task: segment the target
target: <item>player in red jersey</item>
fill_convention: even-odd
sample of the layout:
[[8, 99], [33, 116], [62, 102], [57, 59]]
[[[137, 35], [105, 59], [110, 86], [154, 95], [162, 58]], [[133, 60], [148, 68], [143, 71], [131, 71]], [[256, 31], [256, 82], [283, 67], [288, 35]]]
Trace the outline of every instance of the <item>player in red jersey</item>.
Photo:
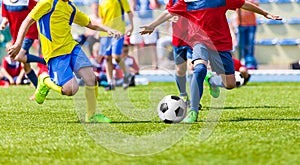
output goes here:
[[[172, 25], [172, 39], [173, 51], [175, 66], [176, 73], [175, 74], [175, 78], [177, 87], [180, 93], [180, 97], [184, 99], [188, 107], [189, 105], [190, 107], [190, 102], [187, 91], [186, 90], [186, 79], [187, 65], [188, 61], [191, 61], [192, 57], [192, 49], [187, 42], [189, 42], [188, 36], [189, 38], [188, 31], [184, 28], [187, 24], [188, 26], [188, 21], [185, 17], [176, 16], [171, 19]], [[166, 5], [166, 9], [168, 9], [172, 7], [179, 0], [170, 0], [168, 4]], [[192, 74], [189, 74], [189, 79], [191, 79]], [[199, 103], [199, 109], [201, 109], [201, 105]]]
[[[0, 80], [2, 80], [6, 81], [10, 84], [18, 85], [21, 84], [25, 84], [27, 79], [25, 77], [25, 73], [22, 64], [18, 61], [15, 60], [8, 55], [2, 58], [2, 60], [1, 72], [2, 78], [0, 75]], [[11, 45], [11, 42], [8, 42], [6, 45], [6, 52]]]
[[[152, 32], [156, 26], [169, 19], [174, 15], [179, 15], [188, 19], [188, 24], [186, 29], [189, 33], [190, 37], [189, 36], [188, 44], [193, 47], [192, 61], [193, 77], [191, 81], [191, 108], [183, 122], [192, 123], [197, 121], [198, 115], [198, 106], [203, 93], [203, 82], [205, 79], [209, 86], [211, 95], [216, 98], [219, 97], [220, 91], [219, 87], [230, 89], [234, 88], [236, 84], [234, 73], [234, 69], [231, 52], [232, 46], [232, 40], [226, 16], [227, 10], [234, 10], [238, 8], [242, 8], [260, 14], [269, 19], [281, 20], [281, 17], [272, 15], [255, 5], [249, 2], [245, 2], [245, 0], [220, 0], [216, 1], [208, 0], [186, 0], [187, 2], [180, 0], [178, 2], [162, 14], [148, 26], [141, 26], [145, 29], [140, 33], [144, 34], [148, 34]], [[221, 76], [213, 76], [211, 73], [207, 74], [207, 66], [209, 60], [213, 71], [214, 71]]]
[[[10, 32], [12, 36], [13, 42], [13, 43], [16, 41], [18, 32], [23, 21], [36, 4], [36, 0], [20, 0], [16, 1], [8, 0], [2, 0], [2, 15], [3, 19], [0, 26], [0, 30], [3, 30], [9, 23]], [[30, 65], [30, 62], [37, 62], [41, 63], [46, 64], [46, 63], [43, 58], [41, 58], [37, 56], [29, 54], [29, 50], [33, 43], [35, 39], [38, 39], [38, 32], [36, 24], [33, 24], [29, 29], [22, 46], [22, 48], [18, 55], [17, 56], [11, 58], [15, 58], [18, 61], [23, 63], [24, 65], [24, 69], [27, 76], [34, 85], [36, 88], [37, 86], [37, 77], [35, 73], [32, 69]], [[34, 99], [34, 96], [32, 96], [31, 99]]]

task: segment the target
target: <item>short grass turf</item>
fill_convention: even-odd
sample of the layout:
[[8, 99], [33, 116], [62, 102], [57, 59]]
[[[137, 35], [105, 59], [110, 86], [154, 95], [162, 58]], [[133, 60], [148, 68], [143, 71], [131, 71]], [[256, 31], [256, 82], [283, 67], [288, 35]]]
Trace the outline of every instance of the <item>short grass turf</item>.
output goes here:
[[199, 114], [198, 122], [194, 124], [165, 124], [157, 117], [156, 108], [157, 104], [162, 97], [169, 94], [178, 95], [175, 83], [152, 83], [147, 86], [136, 86], [125, 91], [120, 88], [113, 92], [104, 91], [103, 88], [99, 88], [98, 104], [98, 110], [114, 121], [109, 124], [85, 124], [81, 122], [83, 118], [85, 105], [83, 88], [73, 97], [62, 96], [51, 90], [44, 104], [40, 105], [28, 99], [35, 89], [28, 86], [12, 86], [8, 88], [0, 88], [0, 112], [1, 116], [0, 125], [0, 164], [198, 164], [300, 164], [300, 103], [299, 99], [300, 83], [250, 83], [246, 86], [228, 91], [223, 90], [220, 99], [211, 99], [206, 85], [201, 103], [203, 107]]

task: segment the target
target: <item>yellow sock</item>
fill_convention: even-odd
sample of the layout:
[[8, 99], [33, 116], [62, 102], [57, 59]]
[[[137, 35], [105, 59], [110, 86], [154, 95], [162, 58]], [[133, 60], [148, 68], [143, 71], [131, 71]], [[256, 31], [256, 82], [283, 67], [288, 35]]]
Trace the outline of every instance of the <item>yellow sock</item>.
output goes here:
[[93, 116], [96, 110], [97, 99], [98, 91], [98, 86], [85, 86], [85, 94], [87, 102], [87, 112], [86, 117], [89, 118]]
[[61, 94], [62, 94], [62, 87], [55, 84], [50, 78], [51, 77], [47, 77], [44, 79], [44, 83], [51, 89], [52, 89], [57, 92]]

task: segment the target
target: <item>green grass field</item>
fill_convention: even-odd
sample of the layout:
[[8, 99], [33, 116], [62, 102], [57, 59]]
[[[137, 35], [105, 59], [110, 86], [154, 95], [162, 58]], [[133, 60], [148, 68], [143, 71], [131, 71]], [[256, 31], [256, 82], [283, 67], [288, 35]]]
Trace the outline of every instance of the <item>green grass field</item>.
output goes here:
[[177, 94], [175, 83], [152, 83], [148, 86], [138, 86], [124, 91], [120, 89], [113, 92], [107, 92], [99, 87], [98, 110], [115, 121], [110, 124], [85, 124], [80, 122], [84, 113], [84, 96], [82, 89], [73, 97], [62, 96], [52, 91], [43, 105], [39, 105], [28, 99], [35, 89], [28, 86], [0, 88], [0, 112], [1, 116], [0, 125], [0, 164], [198, 164], [289, 164], [300, 164], [300, 103], [299, 99], [300, 83], [250, 83], [246, 86], [228, 91], [222, 90], [222, 95], [220, 99], [213, 99], [209, 96], [207, 86], [201, 103], [203, 108], [199, 115], [199, 122], [192, 124], [163, 124], [156, 115], [156, 107], [159, 100], [164, 96], [170, 94]]

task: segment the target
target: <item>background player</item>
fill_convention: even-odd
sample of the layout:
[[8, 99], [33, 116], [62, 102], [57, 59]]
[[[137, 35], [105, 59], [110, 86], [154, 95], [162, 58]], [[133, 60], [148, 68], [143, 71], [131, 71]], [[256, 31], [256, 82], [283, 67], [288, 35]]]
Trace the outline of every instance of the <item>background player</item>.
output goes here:
[[85, 122], [111, 122], [111, 120], [101, 114], [95, 114], [96, 110], [98, 90], [97, 80], [93, 71], [91, 63], [77, 42], [73, 38], [71, 32], [71, 26], [73, 22], [82, 26], [99, 31], [105, 31], [110, 35], [117, 37], [121, 37], [121, 33], [105, 26], [100, 26], [92, 24], [89, 17], [78, 9], [72, 1], [66, 0], [41, 0], [28, 15], [22, 24], [18, 34], [17, 40], [13, 46], [9, 48], [9, 54], [13, 56], [17, 54], [21, 50], [21, 45], [29, 28], [35, 21], [39, 21], [39, 31], [42, 47], [43, 56], [47, 62], [50, 76], [46, 74], [41, 74], [39, 77], [38, 87], [36, 91], [36, 102], [42, 105], [50, 89], [52, 89], [57, 92], [64, 95], [71, 96], [76, 94], [79, 88], [78, 82], [74, 76], [73, 72], [77, 75], [81, 76], [86, 84], [85, 89], [85, 94], [87, 105]]
[[[3, 18], [0, 26], [0, 30], [4, 30], [7, 25], [9, 24], [10, 32], [12, 36], [13, 42], [13, 43], [16, 41], [19, 29], [20, 29], [21, 24], [28, 14], [33, 8], [36, 4], [36, 0], [24, 0], [20, 1], [2, 0], [2, 16]], [[29, 29], [25, 37], [21, 50], [18, 54], [12, 56], [12, 58], [14, 58], [18, 61], [22, 62], [24, 65], [24, 69], [27, 76], [36, 88], [37, 86], [37, 77], [35, 73], [32, 69], [30, 65], [30, 62], [37, 62], [41, 63], [46, 64], [44, 60], [44, 59], [34, 55], [29, 54], [29, 50], [31, 47], [35, 39], [38, 39], [38, 33], [36, 24], [33, 24]], [[31, 96], [30, 99], [34, 99], [34, 96]]]

